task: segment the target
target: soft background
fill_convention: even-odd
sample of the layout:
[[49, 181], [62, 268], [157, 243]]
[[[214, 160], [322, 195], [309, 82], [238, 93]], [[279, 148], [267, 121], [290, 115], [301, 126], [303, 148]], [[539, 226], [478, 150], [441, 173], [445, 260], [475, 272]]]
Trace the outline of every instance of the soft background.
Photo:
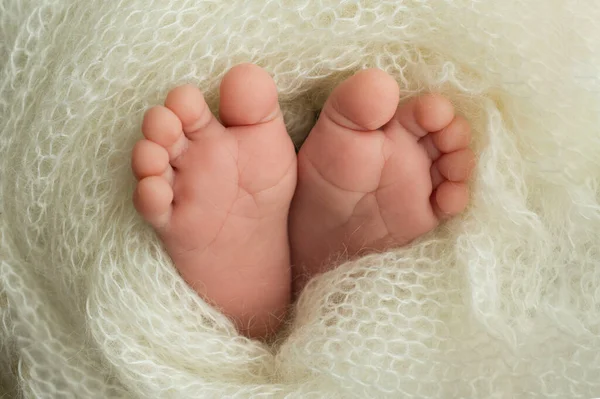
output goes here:
[[[124, 0], [118, 1], [4, 0], [0, 8], [0, 397], [75, 398], [220, 398], [224, 397], [349, 398], [589, 398], [600, 397], [600, 4], [591, 0], [343, 0]], [[287, 335], [271, 347], [239, 337], [229, 322], [190, 291], [176, 273], [151, 230], [138, 219], [129, 200], [135, 183], [129, 169], [129, 151], [140, 135], [139, 125], [145, 108], [160, 103], [169, 89], [189, 81], [201, 87], [215, 106], [219, 79], [231, 65], [251, 61], [263, 66], [275, 77], [290, 133], [299, 143], [309, 130], [328, 92], [340, 81], [362, 67], [380, 67], [396, 77], [406, 96], [428, 91], [445, 92], [473, 125], [479, 165], [473, 180], [473, 202], [467, 213], [409, 248], [357, 260], [313, 281], [301, 298]]]

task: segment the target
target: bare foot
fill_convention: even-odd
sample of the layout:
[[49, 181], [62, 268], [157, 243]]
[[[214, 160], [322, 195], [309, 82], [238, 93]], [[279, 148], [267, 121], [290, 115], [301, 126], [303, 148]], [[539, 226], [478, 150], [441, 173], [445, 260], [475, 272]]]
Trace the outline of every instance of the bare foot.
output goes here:
[[311, 277], [329, 269], [331, 259], [340, 256], [352, 257], [368, 251], [378, 251], [404, 245], [436, 227], [440, 221], [463, 211], [468, 202], [467, 180], [474, 165], [474, 155], [468, 148], [471, 128], [464, 118], [454, 115], [454, 109], [448, 100], [438, 95], [424, 95], [398, 107], [399, 89], [395, 80], [382, 71], [373, 69], [360, 72], [337, 87], [327, 101], [319, 120], [301, 149], [298, 158], [298, 183], [290, 214], [290, 232], [296, 291], [300, 290]]
[[198, 89], [189, 85], [176, 88], [169, 93], [163, 106], [151, 108], [145, 116], [142, 129], [146, 139], [138, 142], [133, 150], [132, 167], [139, 181], [134, 197], [135, 208], [157, 231], [180, 274], [199, 294], [230, 317], [241, 332], [251, 337], [263, 337], [277, 329], [289, 303], [291, 278], [287, 229], [288, 212], [296, 181], [296, 160], [294, 147], [286, 131], [278, 103], [275, 84], [268, 74], [257, 66], [241, 65], [228, 72], [221, 83], [220, 114], [223, 125], [214, 118]]

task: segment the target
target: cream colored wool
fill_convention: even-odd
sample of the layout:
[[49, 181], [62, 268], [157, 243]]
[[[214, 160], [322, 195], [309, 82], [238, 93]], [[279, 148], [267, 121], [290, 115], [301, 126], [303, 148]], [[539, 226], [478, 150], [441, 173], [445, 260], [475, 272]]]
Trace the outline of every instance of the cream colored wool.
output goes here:
[[[0, 2], [0, 397], [53, 398], [551, 398], [600, 398], [600, 23], [600, 2], [573, 0], [234, 0], [123, 0], [119, 1], [9, 0]], [[189, 81], [201, 87], [215, 106], [219, 80], [230, 66], [247, 60], [261, 65], [275, 77], [290, 134], [300, 143], [332, 87], [360, 68], [378, 66], [396, 77], [406, 96], [433, 90], [447, 94], [473, 125], [479, 164], [473, 180], [473, 201], [467, 212], [410, 247], [350, 262], [314, 280], [303, 293], [285, 337], [271, 347], [240, 337], [226, 318], [205, 304], [182, 282], [150, 228], [138, 218], [129, 200], [135, 183], [129, 169], [129, 151], [141, 135], [139, 128], [144, 109], [161, 102], [169, 89]]]

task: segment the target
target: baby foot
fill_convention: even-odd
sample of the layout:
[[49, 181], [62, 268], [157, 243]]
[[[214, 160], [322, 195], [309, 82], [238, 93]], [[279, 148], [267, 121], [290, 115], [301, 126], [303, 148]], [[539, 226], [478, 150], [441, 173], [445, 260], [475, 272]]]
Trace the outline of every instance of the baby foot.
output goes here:
[[468, 191], [466, 183], [474, 165], [474, 155], [468, 147], [470, 139], [470, 128], [465, 119], [454, 114], [453, 106], [443, 97], [431, 94], [416, 98], [399, 107], [399, 88], [393, 78], [379, 70], [366, 70], [355, 75], [336, 88], [326, 103], [319, 120], [298, 154], [298, 184], [290, 212], [290, 233], [296, 290], [300, 290], [313, 275], [326, 271], [333, 257], [345, 256], [352, 257], [368, 251], [377, 251], [404, 245], [436, 227], [440, 221], [463, 211], [468, 202]]
[[146, 139], [138, 142], [132, 153], [132, 168], [139, 181], [134, 196], [135, 208], [156, 230], [173, 262], [186, 282], [204, 298], [231, 318], [241, 332], [251, 337], [262, 337], [276, 330], [285, 312], [290, 296], [290, 270], [287, 225], [288, 212], [296, 181], [296, 160], [294, 147], [286, 131], [278, 103], [275, 84], [268, 74], [257, 66], [241, 65], [228, 72], [221, 83], [220, 114], [223, 125], [212, 115], [199, 90], [189, 85], [176, 88], [169, 93], [163, 106], [151, 108], [145, 116], [142, 129]]

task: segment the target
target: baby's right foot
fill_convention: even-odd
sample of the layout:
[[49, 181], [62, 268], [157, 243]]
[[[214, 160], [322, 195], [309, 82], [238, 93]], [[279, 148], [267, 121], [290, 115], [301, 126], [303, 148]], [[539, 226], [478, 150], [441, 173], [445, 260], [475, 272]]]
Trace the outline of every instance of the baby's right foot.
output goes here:
[[225, 128], [212, 115], [199, 90], [191, 86], [183, 86], [170, 91], [164, 106], [154, 107], [147, 112], [142, 129], [146, 139], [138, 142], [133, 151], [132, 166], [139, 181], [134, 200], [138, 212], [156, 229], [176, 267], [189, 285], [233, 320], [240, 331], [251, 337], [263, 337], [276, 330], [284, 315], [290, 299], [290, 270], [287, 228], [288, 210], [296, 183], [296, 158], [293, 144], [286, 131], [278, 102], [275, 84], [266, 72], [253, 65], [243, 65], [234, 68], [225, 76], [221, 85], [220, 112]]
[[300, 290], [311, 277], [329, 269], [333, 258], [341, 255], [352, 257], [362, 253], [402, 246], [436, 227], [441, 220], [460, 213], [468, 203], [468, 191], [465, 183], [474, 165], [474, 154], [467, 148], [470, 140], [470, 129], [465, 119], [454, 115], [454, 109], [448, 100], [438, 95], [427, 95], [414, 99], [399, 107], [399, 89], [393, 78], [379, 70], [366, 70], [352, 77], [336, 88], [326, 103], [319, 119], [300, 151], [298, 158], [298, 183], [290, 214], [290, 232], [296, 291]]

